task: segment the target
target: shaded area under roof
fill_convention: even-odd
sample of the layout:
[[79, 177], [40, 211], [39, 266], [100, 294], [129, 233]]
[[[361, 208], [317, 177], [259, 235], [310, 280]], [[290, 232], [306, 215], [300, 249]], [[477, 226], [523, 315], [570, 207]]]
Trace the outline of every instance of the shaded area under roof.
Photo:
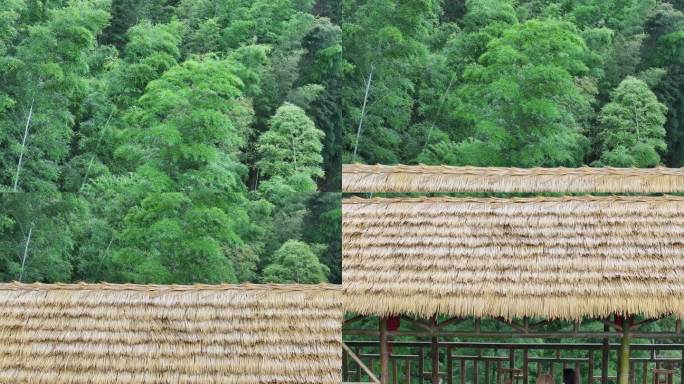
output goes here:
[[336, 384], [341, 382], [341, 336], [342, 310], [340, 290], [333, 285], [211, 285], [175, 286], [88, 284], [13, 284], [0, 284], [0, 383], [130, 383], [323, 383]]
[[436, 166], [417, 165], [413, 166], [401, 165], [388, 166], [382, 165], [345, 164], [343, 168], [343, 177], [342, 188], [344, 192], [508, 192], [512, 193], [533, 192], [563, 192], [668, 193], [684, 191], [684, 168], [592, 168], [588, 167], [576, 168], [511, 168]]
[[643, 314], [652, 317], [668, 314], [684, 315], [684, 197], [600, 197], [584, 196], [552, 198], [424, 198], [368, 199], [352, 198], [343, 200], [343, 293], [346, 311], [369, 315], [407, 314], [427, 317], [435, 314], [484, 317], [535, 317], [572, 319], [621, 313]]

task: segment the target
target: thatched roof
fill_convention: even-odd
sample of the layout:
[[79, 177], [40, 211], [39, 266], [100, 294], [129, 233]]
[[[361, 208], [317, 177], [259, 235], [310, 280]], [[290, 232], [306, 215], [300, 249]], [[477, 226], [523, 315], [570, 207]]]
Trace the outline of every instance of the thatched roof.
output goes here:
[[343, 178], [342, 187], [344, 192], [616, 192], [660, 192], [667, 193], [684, 191], [684, 168], [652, 168], [648, 169], [626, 168], [528, 168], [503, 168], [436, 166], [418, 165], [414, 166], [398, 165], [394, 166], [376, 165], [349, 164], [343, 166]]
[[410, 314], [428, 316], [439, 313], [453, 316], [575, 318], [626, 312], [655, 316], [672, 313], [684, 316], [684, 197], [584, 197], [498, 199], [494, 198], [425, 198], [369, 199], [351, 198], [343, 201], [343, 292], [346, 311], [364, 314]]
[[341, 382], [341, 333], [342, 309], [339, 289], [329, 285], [229, 285], [165, 286], [84, 284], [72, 285], [15, 284], [0, 284], [0, 383], [100, 384], [121, 383], [133, 384], [192, 383], [323, 383], [336, 384]]

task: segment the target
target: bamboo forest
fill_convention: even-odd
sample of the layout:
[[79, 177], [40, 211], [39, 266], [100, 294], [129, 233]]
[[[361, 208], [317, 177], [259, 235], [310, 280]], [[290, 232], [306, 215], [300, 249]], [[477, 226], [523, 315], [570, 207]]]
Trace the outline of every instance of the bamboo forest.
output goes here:
[[28, 282], [123, 282], [148, 283], [291, 282], [309, 283], [340, 282], [340, 177], [341, 143], [339, 89], [343, 66], [339, 9], [333, 2], [304, 0], [198, 0], [4, 0], [0, 2], [0, 258], [0, 280]]
[[585, 384], [684, 383], [684, 0], [0, 0], [0, 384], [150, 383], [373, 384]]
[[344, 141], [344, 163], [389, 164], [433, 164], [530, 167], [581, 166], [652, 167], [657, 165], [684, 166], [684, 1], [675, 0], [531, 0], [387, 1], [344, 1], [342, 6], [343, 53], [346, 68], [342, 91]]

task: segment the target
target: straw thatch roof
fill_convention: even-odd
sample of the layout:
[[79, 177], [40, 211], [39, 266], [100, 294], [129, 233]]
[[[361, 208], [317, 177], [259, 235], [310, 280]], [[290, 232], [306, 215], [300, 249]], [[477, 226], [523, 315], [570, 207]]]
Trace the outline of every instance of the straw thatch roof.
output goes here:
[[493, 198], [425, 198], [369, 199], [351, 198], [343, 201], [343, 293], [346, 311], [374, 315], [405, 314], [428, 316], [439, 313], [455, 316], [497, 317], [533, 317], [574, 319], [585, 316], [605, 316], [611, 313], [641, 313], [651, 316], [673, 313], [684, 316], [684, 197], [583, 197], [497, 199]]
[[340, 291], [331, 285], [231, 285], [163, 286], [86, 284], [70, 285], [14, 284], [0, 284], [0, 383], [90, 384], [121, 383], [131, 384], [204, 383], [323, 383], [336, 384], [341, 382], [341, 333], [342, 309]]
[[626, 168], [528, 168], [507, 168], [432, 166], [419, 165], [415, 166], [398, 165], [394, 166], [376, 165], [349, 164], [343, 166], [343, 178], [342, 187], [344, 192], [617, 192], [660, 192], [667, 193], [684, 191], [684, 168], [652, 168], [648, 169]]

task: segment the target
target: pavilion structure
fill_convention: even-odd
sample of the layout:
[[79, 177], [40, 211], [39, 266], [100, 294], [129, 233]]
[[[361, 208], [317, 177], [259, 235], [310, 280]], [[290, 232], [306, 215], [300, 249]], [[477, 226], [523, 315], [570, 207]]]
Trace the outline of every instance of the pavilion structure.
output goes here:
[[[343, 200], [343, 298], [347, 319], [344, 324], [343, 382], [412, 383], [533, 383], [543, 375], [559, 384], [564, 373], [573, 375], [575, 383], [684, 383], [684, 337], [680, 320], [684, 313], [684, 197], [675, 194], [684, 191], [684, 169], [618, 169], [614, 168], [544, 169], [350, 165], [343, 168], [343, 191], [361, 194]], [[431, 192], [429, 197], [406, 196], [405, 192]], [[395, 194], [376, 195], [380, 192], [403, 192]]]
[[332, 285], [206, 285], [28, 284], [0, 284], [0, 384], [165, 384], [169, 383], [224, 384], [284, 383], [337, 384], [341, 382], [341, 342], [342, 308], [340, 289]]

